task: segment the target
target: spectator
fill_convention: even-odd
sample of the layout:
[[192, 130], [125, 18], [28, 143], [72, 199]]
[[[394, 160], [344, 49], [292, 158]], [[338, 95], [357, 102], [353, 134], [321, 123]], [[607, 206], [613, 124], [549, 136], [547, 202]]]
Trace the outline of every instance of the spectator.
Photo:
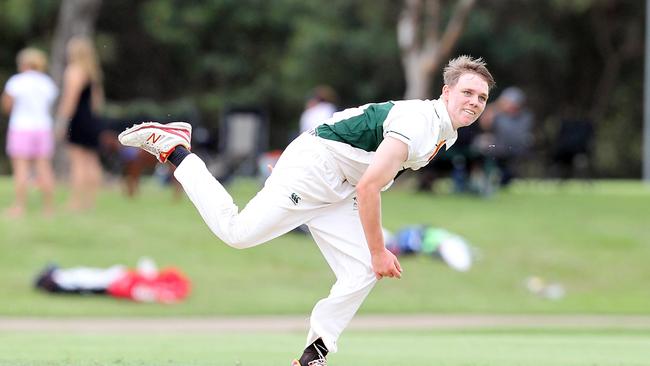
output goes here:
[[331, 117], [337, 110], [336, 103], [337, 97], [335, 92], [330, 86], [317, 86], [310, 96], [306, 103], [305, 109], [300, 118], [300, 132], [308, 131], [315, 128]]
[[532, 142], [533, 115], [525, 106], [525, 95], [522, 90], [517, 87], [510, 87], [505, 89], [495, 103], [493, 115], [480, 122], [482, 128], [487, 130], [489, 134], [487, 138], [483, 137], [484, 141], [483, 145], [486, 156], [493, 159], [500, 173], [500, 186], [504, 187], [509, 185], [516, 176], [517, 165], [520, 159], [528, 152]]
[[99, 136], [102, 129], [100, 120], [96, 118], [96, 114], [103, 104], [104, 97], [101, 72], [94, 47], [89, 39], [82, 37], [74, 37], [67, 43], [67, 57], [68, 63], [64, 72], [62, 94], [57, 114], [57, 138], [62, 139], [67, 135], [71, 180], [71, 196], [67, 207], [72, 211], [84, 211], [94, 208], [97, 192], [102, 182], [102, 171], [98, 153], [99, 143]]
[[50, 216], [54, 209], [53, 203], [54, 177], [52, 166], [52, 157], [54, 149], [54, 140], [52, 130], [52, 117], [51, 110], [58, 93], [58, 89], [53, 81], [45, 72], [47, 68], [47, 57], [44, 52], [33, 48], [25, 48], [17, 54], [17, 67], [19, 73], [13, 76], [7, 81], [2, 97], [2, 106], [4, 111], [10, 115], [7, 137], [7, 153], [10, 158], [13, 171], [15, 198], [13, 205], [6, 210], [6, 215], [10, 217], [19, 217], [23, 215], [26, 207], [28, 183], [31, 169], [35, 168], [37, 182], [43, 194], [43, 213]]

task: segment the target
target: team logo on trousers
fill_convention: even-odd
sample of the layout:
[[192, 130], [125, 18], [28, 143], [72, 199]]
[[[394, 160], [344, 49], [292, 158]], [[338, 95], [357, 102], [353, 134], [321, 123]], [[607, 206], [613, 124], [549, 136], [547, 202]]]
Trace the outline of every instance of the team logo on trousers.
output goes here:
[[295, 193], [292, 193], [290, 196], [291, 201], [296, 205], [299, 203], [302, 198]]

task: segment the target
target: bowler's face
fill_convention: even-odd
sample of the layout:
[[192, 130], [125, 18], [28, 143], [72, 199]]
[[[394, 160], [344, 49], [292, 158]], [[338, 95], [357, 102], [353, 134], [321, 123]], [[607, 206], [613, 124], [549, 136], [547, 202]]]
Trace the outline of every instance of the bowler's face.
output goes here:
[[466, 73], [461, 75], [457, 83], [454, 86], [444, 85], [442, 96], [447, 108], [454, 129], [471, 125], [472, 123], [476, 121], [485, 108], [488, 97], [489, 89], [487, 82], [477, 74], [471, 73]]

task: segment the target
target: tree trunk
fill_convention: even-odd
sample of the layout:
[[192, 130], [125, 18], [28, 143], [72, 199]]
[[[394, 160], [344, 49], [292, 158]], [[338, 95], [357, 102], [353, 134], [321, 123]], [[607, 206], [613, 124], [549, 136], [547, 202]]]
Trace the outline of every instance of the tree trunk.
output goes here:
[[[92, 37], [95, 27], [95, 23], [101, 4], [101, 0], [63, 0], [60, 7], [57, 25], [54, 35], [51, 54], [50, 72], [57, 85], [61, 88], [66, 59], [66, 45], [69, 39], [75, 36], [85, 36]], [[68, 170], [68, 158], [61, 144], [57, 144], [54, 159], [54, 166], [57, 177], [65, 176]]]
[[619, 79], [621, 70], [625, 61], [642, 56], [643, 45], [643, 41], [636, 36], [640, 31], [636, 29], [637, 25], [633, 23], [619, 23], [613, 24], [607, 21], [603, 24], [602, 20], [607, 18], [607, 8], [598, 8], [598, 6], [592, 14], [592, 18], [595, 40], [604, 63], [603, 71], [595, 77], [599, 78], [594, 91], [593, 103], [590, 109], [590, 118], [597, 123], [604, 117], [611, 105], [610, 99]]
[[95, 23], [101, 4], [102, 0], [63, 0], [60, 7], [58, 21], [53, 40], [51, 56], [51, 73], [57, 85], [61, 86], [62, 77], [65, 64], [66, 44], [71, 37], [81, 35], [91, 37], [94, 33]]
[[422, 61], [417, 54], [404, 55], [402, 60], [405, 70], [406, 89], [404, 99], [425, 99], [430, 94], [431, 84], [432, 80], [428, 71], [422, 67]]
[[463, 31], [469, 14], [475, 3], [475, 0], [460, 0], [457, 4], [443, 34], [439, 37], [440, 11], [440, 0], [424, 0], [405, 0], [404, 7], [397, 26], [398, 42], [401, 50], [402, 62], [404, 69], [406, 85], [405, 99], [425, 99], [431, 97], [431, 87], [433, 79], [433, 74], [448, 57]]

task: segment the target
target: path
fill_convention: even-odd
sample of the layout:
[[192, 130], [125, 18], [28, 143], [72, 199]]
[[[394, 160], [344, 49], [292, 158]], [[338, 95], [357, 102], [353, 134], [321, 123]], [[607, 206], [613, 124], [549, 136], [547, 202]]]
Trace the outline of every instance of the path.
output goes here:
[[[206, 333], [236, 331], [305, 331], [308, 327], [307, 317], [291, 316], [252, 316], [246, 317], [167, 318], [22, 318], [0, 317], [0, 332], [25, 331], [47, 331], [93, 333], [130, 332], [201, 332]], [[350, 330], [379, 330], [394, 329], [415, 330], [438, 329], [539, 328], [618, 329], [633, 329], [650, 330], [650, 316], [598, 315], [360, 315], [353, 320], [349, 327]]]

